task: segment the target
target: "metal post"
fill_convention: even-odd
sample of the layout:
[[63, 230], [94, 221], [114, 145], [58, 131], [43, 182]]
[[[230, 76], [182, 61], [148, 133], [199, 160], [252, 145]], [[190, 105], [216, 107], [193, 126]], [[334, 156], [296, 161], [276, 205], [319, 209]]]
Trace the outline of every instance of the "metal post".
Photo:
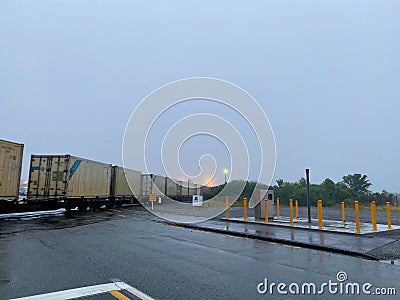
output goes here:
[[246, 197], [244, 198], [243, 199], [244, 215], [244, 220], [247, 221], [247, 199]]
[[[153, 191], [153, 174], [150, 174], [150, 192], [152, 195]], [[147, 177], [146, 179], [146, 186], [147, 184]]]
[[268, 199], [265, 199], [264, 201], [264, 205], [265, 219], [265, 223], [268, 223]]
[[343, 202], [341, 202], [341, 211], [342, 225], [345, 225], [345, 203]]
[[359, 205], [358, 201], [355, 201], [354, 204], [355, 206], [355, 210], [356, 232], [358, 235], [360, 232], [360, 227], [359, 210]]
[[307, 167], [306, 172], [307, 189], [307, 209], [308, 219], [308, 223], [311, 223], [311, 219], [310, 202], [310, 191], [309, 174], [309, 170]]
[[318, 220], [319, 226], [318, 226], [321, 231], [322, 227], [322, 200], [318, 200]]
[[388, 227], [389, 230], [392, 229], [391, 224], [391, 219], [390, 206], [390, 202], [386, 202], [387, 217]]
[[374, 232], [377, 231], [376, 214], [376, 205], [375, 201], [372, 201], [371, 204], [371, 215], [372, 225], [372, 229]]
[[296, 219], [299, 219], [298, 204], [298, 200], [295, 200], [295, 213]]
[[293, 202], [291, 198], [289, 201], [290, 206], [289, 204], [290, 210], [290, 226], [293, 226]]
[[229, 210], [228, 212], [229, 206], [229, 199], [230, 198], [226, 197], [226, 213], [225, 218], [228, 219], [229, 219]]
[[280, 198], [277, 198], [276, 200], [277, 214], [277, 218], [280, 219]]

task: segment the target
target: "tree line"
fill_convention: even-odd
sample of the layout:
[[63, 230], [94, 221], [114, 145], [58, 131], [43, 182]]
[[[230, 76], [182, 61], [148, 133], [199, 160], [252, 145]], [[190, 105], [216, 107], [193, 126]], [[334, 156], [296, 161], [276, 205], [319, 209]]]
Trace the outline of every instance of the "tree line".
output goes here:
[[[323, 206], [338, 206], [343, 200], [347, 205], [352, 205], [356, 199], [362, 205], [369, 205], [371, 201], [375, 201], [377, 205], [383, 205], [388, 201], [395, 205], [397, 200], [395, 195], [384, 190], [381, 192], [372, 192], [368, 189], [372, 184], [369, 180], [366, 175], [356, 173], [343, 176], [342, 181], [335, 182], [327, 177], [321, 184], [310, 184], [310, 201], [311, 205], [316, 206], [319, 199], [323, 200]], [[298, 200], [300, 206], [305, 206], [307, 199], [307, 186], [305, 178], [301, 178], [296, 182], [288, 182], [281, 179], [276, 180], [276, 184], [268, 188], [273, 190], [276, 198], [280, 198], [282, 203], [288, 203], [289, 199]], [[254, 181], [247, 181], [244, 189], [238, 200], [240, 200], [244, 197], [250, 197], [255, 187], [267, 188], [267, 185], [258, 184]], [[208, 188], [204, 193], [204, 198], [209, 199], [218, 194], [224, 188], [225, 184]], [[243, 181], [237, 181], [235, 182], [243, 184]]]

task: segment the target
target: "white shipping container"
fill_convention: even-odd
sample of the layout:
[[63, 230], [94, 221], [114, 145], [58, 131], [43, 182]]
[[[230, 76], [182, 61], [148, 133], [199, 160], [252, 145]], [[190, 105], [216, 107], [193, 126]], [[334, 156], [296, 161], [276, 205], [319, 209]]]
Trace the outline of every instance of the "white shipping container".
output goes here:
[[24, 145], [16, 143], [3, 140], [0, 140], [0, 200], [14, 200], [18, 199], [19, 190], [20, 184], [21, 171]]
[[28, 198], [66, 199], [71, 198], [108, 198], [110, 194], [111, 176], [111, 164], [107, 164], [86, 159], [69, 155], [32, 155], [29, 175], [28, 194]]

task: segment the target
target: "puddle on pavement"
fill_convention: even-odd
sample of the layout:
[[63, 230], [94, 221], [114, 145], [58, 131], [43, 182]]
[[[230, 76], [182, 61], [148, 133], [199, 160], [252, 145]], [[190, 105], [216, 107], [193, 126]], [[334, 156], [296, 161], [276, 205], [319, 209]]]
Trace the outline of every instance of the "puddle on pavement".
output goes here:
[[394, 260], [382, 260], [378, 261], [380, 262], [393, 265], [400, 266], [400, 260], [396, 260], [398, 259]]

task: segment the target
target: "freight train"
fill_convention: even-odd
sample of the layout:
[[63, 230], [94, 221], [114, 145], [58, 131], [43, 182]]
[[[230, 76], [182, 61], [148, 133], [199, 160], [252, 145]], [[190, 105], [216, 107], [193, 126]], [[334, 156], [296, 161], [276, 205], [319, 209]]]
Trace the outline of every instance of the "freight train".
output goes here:
[[[63, 155], [31, 155], [28, 185], [27, 198], [18, 202], [18, 192], [20, 180], [22, 161], [23, 145], [0, 140], [0, 212], [5, 212], [26, 210], [53, 209], [63, 207], [68, 210], [76, 208], [84, 211], [89, 207], [95, 209], [103, 206], [111, 207], [129, 203], [136, 204], [148, 201], [149, 195], [155, 193], [159, 197], [168, 197], [178, 201], [191, 201], [192, 195], [197, 194], [202, 194], [205, 188], [204, 186], [198, 186], [190, 181], [179, 181], [163, 176], [152, 174], [143, 174], [139, 171], [127, 169], [114, 165], [99, 162], [67, 154]], [[125, 178], [129, 178], [130, 186]]]
[[0, 140], [0, 210], [8, 210], [13, 205], [13, 201], [18, 199], [22, 164], [23, 152], [24, 145], [22, 144], [12, 142], [3, 140]]

